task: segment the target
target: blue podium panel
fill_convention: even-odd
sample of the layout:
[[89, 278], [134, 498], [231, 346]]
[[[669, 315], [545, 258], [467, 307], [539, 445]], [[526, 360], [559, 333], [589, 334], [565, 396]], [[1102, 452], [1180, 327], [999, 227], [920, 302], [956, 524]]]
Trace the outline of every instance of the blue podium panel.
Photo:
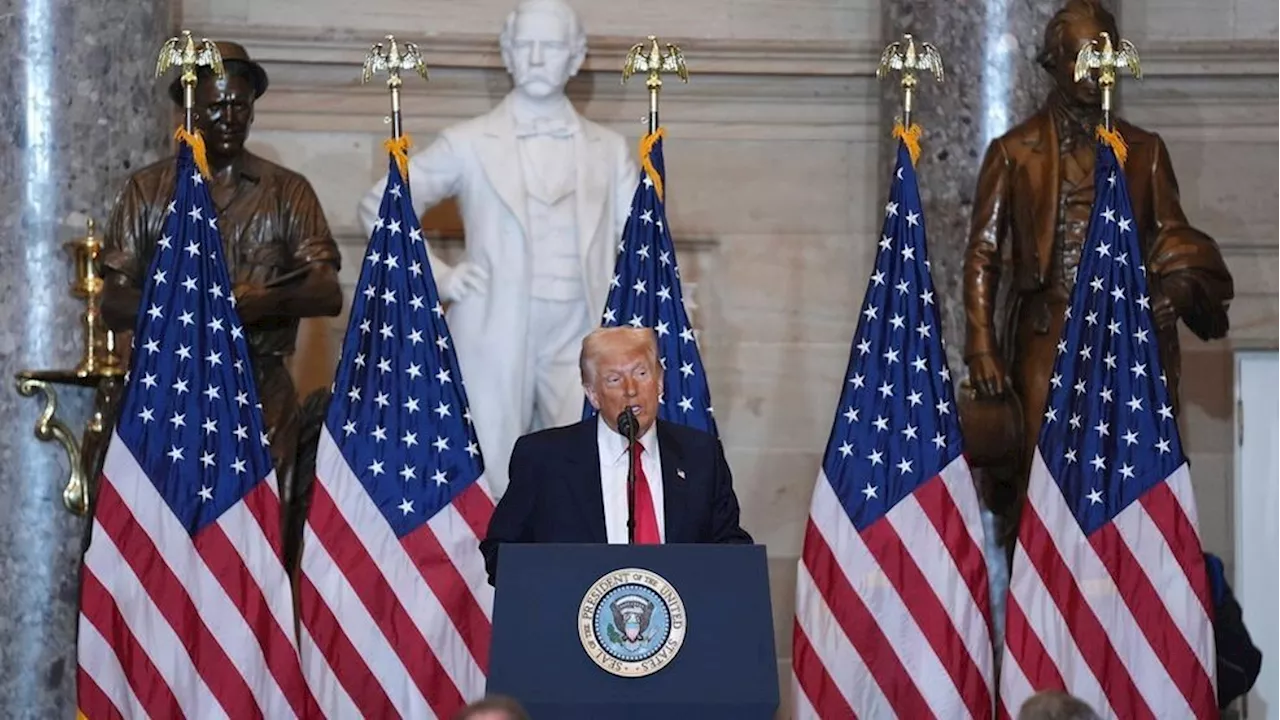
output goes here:
[[765, 548], [759, 545], [659, 545], [511, 544], [500, 547], [487, 692], [511, 696], [521, 702], [536, 720], [624, 718], [675, 720], [771, 720], [780, 701]]

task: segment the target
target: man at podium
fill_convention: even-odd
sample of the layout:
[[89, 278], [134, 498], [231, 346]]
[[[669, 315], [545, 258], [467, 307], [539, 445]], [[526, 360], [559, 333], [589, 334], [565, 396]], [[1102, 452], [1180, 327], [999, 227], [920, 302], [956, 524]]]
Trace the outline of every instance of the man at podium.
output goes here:
[[505, 543], [717, 543], [752, 544], [752, 538], [739, 524], [739, 505], [721, 443], [715, 436], [693, 428], [657, 419], [662, 383], [656, 336], [650, 328], [613, 327], [596, 329], [583, 340], [579, 367], [586, 396], [599, 415], [595, 418], [522, 436], [511, 453], [509, 488], [496, 507], [481, 547], [491, 584], [495, 583], [499, 547]]

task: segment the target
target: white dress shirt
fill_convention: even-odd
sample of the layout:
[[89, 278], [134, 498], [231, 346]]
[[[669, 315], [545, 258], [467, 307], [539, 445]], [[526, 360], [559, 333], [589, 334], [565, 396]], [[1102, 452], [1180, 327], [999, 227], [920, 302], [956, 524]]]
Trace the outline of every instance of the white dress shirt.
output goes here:
[[[608, 543], [613, 544], [628, 544], [627, 521], [628, 517], [627, 482], [629, 456], [626, 437], [612, 430], [598, 415], [597, 432], [605, 521]], [[644, 435], [637, 439], [644, 449], [641, 455], [641, 463], [651, 495], [660, 538], [665, 542], [665, 521], [662, 472], [655, 422]], [[641, 499], [637, 477], [637, 506]]]

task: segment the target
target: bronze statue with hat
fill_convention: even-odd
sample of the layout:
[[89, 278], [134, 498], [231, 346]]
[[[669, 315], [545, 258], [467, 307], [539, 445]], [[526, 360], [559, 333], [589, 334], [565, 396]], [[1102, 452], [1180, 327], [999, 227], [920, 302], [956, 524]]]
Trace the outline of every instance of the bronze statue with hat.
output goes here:
[[[285, 361], [294, 351], [300, 318], [339, 315], [343, 303], [339, 281], [340, 255], [319, 201], [306, 177], [249, 152], [245, 147], [254, 116], [254, 103], [268, 89], [268, 75], [239, 43], [216, 42], [224, 72], [220, 78], [207, 67], [199, 68], [193, 101], [193, 124], [203, 139], [212, 178], [209, 182], [238, 312], [245, 329], [281, 493], [287, 544], [300, 532], [295, 493], [299, 434], [303, 424], [297, 394]], [[133, 329], [145, 274], [162, 231], [174, 186], [174, 161], [166, 158], [132, 173], [117, 195], [106, 228], [102, 260], [105, 288], [101, 311], [109, 327], [119, 332]], [[168, 92], [180, 108], [184, 104], [183, 87], [176, 77]]]
[[[1095, 131], [1103, 122], [1103, 94], [1095, 77], [1076, 83], [1074, 73], [1079, 49], [1105, 32], [1120, 39], [1114, 16], [1097, 0], [1070, 0], [1048, 21], [1038, 59], [1055, 84], [1041, 110], [989, 144], [978, 178], [964, 267], [966, 326], [965, 360], [969, 370], [969, 389], [960, 396], [960, 413], [971, 461], [993, 482], [984, 489], [985, 500], [1001, 522], [1001, 545], [1012, 547], [1045, 405], [1056, 350], [1086, 237], [1094, 196]], [[1177, 181], [1166, 146], [1160, 136], [1117, 118], [1113, 125], [1128, 146], [1124, 165], [1142, 249], [1162, 366], [1177, 412], [1180, 375], [1179, 319], [1202, 341], [1224, 337], [1228, 330], [1227, 307], [1233, 296], [1233, 281], [1214, 239], [1190, 225], [1180, 203]]]

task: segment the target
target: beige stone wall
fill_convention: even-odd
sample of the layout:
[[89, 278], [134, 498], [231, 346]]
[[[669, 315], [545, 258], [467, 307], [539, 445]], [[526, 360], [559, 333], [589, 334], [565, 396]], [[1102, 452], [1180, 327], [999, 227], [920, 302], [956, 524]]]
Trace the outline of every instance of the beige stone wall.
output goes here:
[[[780, 670], [789, 664], [793, 583], [809, 499], [827, 437], [873, 250], [887, 169], [878, 166], [881, 134], [872, 65], [881, 47], [877, 0], [654, 0], [640, 17], [631, 4], [580, 0], [577, 4], [592, 36], [592, 58], [571, 91], [581, 111], [637, 140], [647, 103], [642, 84], [619, 85], [618, 67], [626, 46], [651, 32], [682, 41], [693, 76], [690, 86], [669, 84], [663, 100], [671, 224], [687, 276], [722, 432], [744, 510], [744, 523], [770, 552]], [[1271, 0], [1126, 0], [1121, 30], [1140, 44], [1148, 79], [1125, 87], [1124, 112], [1132, 121], [1161, 133], [1169, 143], [1189, 217], [1221, 241], [1238, 283], [1231, 338], [1206, 345], [1187, 337], [1184, 428], [1198, 490], [1201, 527], [1208, 547], [1230, 560], [1232, 548], [1232, 351], [1238, 347], [1277, 346], [1277, 140], [1276, 9]], [[355, 224], [355, 204], [385, 168], [384, 90], [359, 85], [359, 65], [369, 44], [388, 31], [423, 42], [432, 82], [409, 81], [405, 104], [408, 130], [422, 147], [445, 125], [490, 109], [510, 87], [496, 54], [496, 35], [511, 0], [368, 0], [355, 12], [336, 0], [197, 0], [184, 4], [184, 26], [206, 35], [241, 39], [271, 72], [272, 90], [258, 103], [253, 149], [305, 173], [315, 186], [348, 260], [342, 278], [349, 298], [366, 238]], [[294, 369], [304, 390], [328, 385], [346, 317], [308, 325]], [[436, 215], [433, 225], [447, 232], [456, 222], [447, 211]]]
[[1265, 0], [1120, 0], [1120, 31], [1135, 42], [1149, 42], [1153, 40], [1229, 40], [1256, 39], [1276, 41], [1277, 35], [1277, 4]]

